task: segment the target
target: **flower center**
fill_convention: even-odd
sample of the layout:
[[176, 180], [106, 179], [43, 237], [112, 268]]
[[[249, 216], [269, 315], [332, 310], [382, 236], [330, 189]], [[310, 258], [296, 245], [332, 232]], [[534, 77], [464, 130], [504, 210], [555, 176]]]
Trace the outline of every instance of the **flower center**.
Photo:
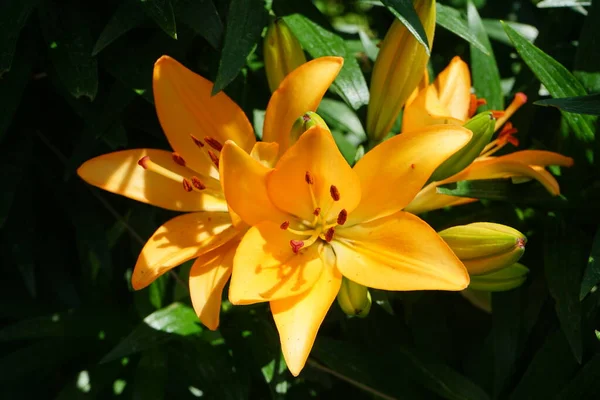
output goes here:
[[521, 106], [527, 102], [527, 97], [524, 93], [518, 92], [509, 106], [503, 111], [494, 111], [494, 116], [497, 118], [495, 126], [495, 132], [502, 126], [502, 129], [495, 140], [491, 141], [488, 145], [486, 145], [480, 154], [480, 157], [485, 157], [490, 156], [502, 148], [508, 143], [510, 143], [515, 146], [518, 146], [519, 142], [517, 138], [514, 135], [518, 132], [508, 120]]
[[296, 239], [290, 240], [290, 246], [293, 252], [297, 254], [302, 248], [306, 248], [318, 241], [319, 239], [326, 242], [330, 242], [333, 238], [335, 234], [335, 228], [339, 225], [345, 225], [349, 213], [343, 208], [335, 218], [328, 218], [331, 207], [341, 198], [339, 190], [335, 185], [331, 185], [329, 189], [330, 198], [324, 209], [317, 203], [314, 191], [314, 176], [308, 171], [305, 172], [305, 182], [308, 186], [311, 197], [313, 209], [313, 217], [312, 221], [301, 221], [293, 228], [290, 227], [290, 221], [284, 221], [280, 226], [281, 230], [286, 230], [299, 236], [307, 238], [303, 240]]
[[[174, 171], [178, 168], [168, 168], [153, 161], [148, 155], [141, 158], [137, 163], [146, 170], [163, 176], [177, 182], [181, 182], [183, 188], [185, 192], [199, 192], [219, 198], [224, 198], [219, 181], [211, 177], [201, 175], [196, 173], [187, 167], [185, 159], [175, 151], [171, 156], [175, 163], [184, 168], [186, 173], [182, 173], [182, 171]], [[219, 164], [219, 157], [212, 149], [205, 149], [205, 143], [196, 138], [191, 136], [194, 143], [201, 149], [204, 156], [209, 158], [212, 163], [218, 168]], [[218, 152], [222, 149], [222, 144], [212, 137], [205, 137], [204, 140], [211, 148]], [[196, 174], [202, 176], [201, 180]]]

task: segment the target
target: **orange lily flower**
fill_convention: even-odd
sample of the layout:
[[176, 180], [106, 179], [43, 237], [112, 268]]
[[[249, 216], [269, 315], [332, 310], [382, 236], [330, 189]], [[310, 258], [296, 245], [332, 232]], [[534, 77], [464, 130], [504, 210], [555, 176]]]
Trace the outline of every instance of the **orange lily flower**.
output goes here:
[[[219, 155], [225, 141], [235, 142], [240, 150], [267, 164], [275, 162], [278, 150], [277, 143], [257, 143], [251, 124], [242, 110], [223, 92], [211, 97], [213, 83], [194, 73], [169, 56], [163, 56], [154, 64], [153, 87], [156, 109], [161, 125], [174, 152], [152, 149], [134, 149], [105, 154], [85, 162], [78, 170], [79, 176], [89, 183], [102, 189], [163, 208], [187, 213], [169, 220], [155, 232], [142, 249], [132, 274], [132, 286], [137, 290], [144, 288], [164, 273], [188, 260], [196, 259], [190, 271], [189, 283], [190, 295], [195, 311], [204, 325], [213, 330], [218, 327], [222, 291], [231, 274], [232, 262], [237, 245], [248, 227], [237, 222], [235, 214], [229, 212], [219, 179]], [[263, 135], [265, 139], [279, 143], [279, 148], [287, 148], [291, 126], [297, 117], [308, 110], [315, 110], [324, 94], [337, 75], [344, 61], [338, 57], [323, 57], [304, 64], [289, 74], [272, 96], [266, 112]]]
[[[496, 139], [489, 143], [480, 154], [468, 167], [454, 175], [441, 181], [431, 182], [422, 190], [405, 210], [417, 214], [445, 207], [469, 203], [477, 200], [440, 194], [436, 190], [437, 186], [463, 180], [473, 180], [510, 178], [517, 182], [533, 179], [538, 181], [553, 195], [560, 195], [560, 189], [557, 181], [544, 167], [551, 165], [570, 167], [573, 163], [573, 159], [554, 152], [538, 150], [524, 150], [497, 157], [492, 155], [508, 143], [518, 146], [518, 139], [514, 136], [518, 130], [507, 120], [528, 100], [523, 93], [517, 93], [513, 101], [506, 110], [493, 112], [497, 119], [495, 127], [496, 132], [502, 127]], [[467, 65], [458, 57], [454, 57], [450, 64], [439, 74], [434, 83], [421, 90], [418, 94], [405, 108], [403, 116], [403, 132], [410, 132], [425, 126], [440, 124], [463, 125], [476, 111], [477, 107], [485, 103], [485, 99], [477, 99], [475, 95], [470, 93], [471, 87], [471, 76]]]
[[312, 127], [280, 158], [274, 168], [267, 167], [254, 159], [232, 141], [226, 142], [221, 154], [221, 174], [225, 194], [230, 206], [244, 222], [252, 226], [243, 237], [234, 257], [229, 299], [234, 304], [250, 304], [268, 301], [279, 333], [284, 356], [291, 373], [297, 376], [304, 366], [320, 325], [339, 291], [343, 276], [364, 286], [388, 290], [462, 290], [469, 284], [469, 275], [463, 264], [433, 229], [419, 218], [402, 210], [423, 186], [435, 168], [468, 142], [472, 133], [465, 128], [447, 125], [424, 128], [413, 133], [396, 136], [375, 147], [351, 168], [341, 155], [329, 131], [321, 126]]

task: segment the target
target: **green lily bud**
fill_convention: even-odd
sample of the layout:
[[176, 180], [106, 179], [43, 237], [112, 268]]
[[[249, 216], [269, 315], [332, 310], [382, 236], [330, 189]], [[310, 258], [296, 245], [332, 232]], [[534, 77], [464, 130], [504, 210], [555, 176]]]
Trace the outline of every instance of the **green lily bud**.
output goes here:
[[518, 263], [516, 263], [500, 270], [481, 275], [472, 276], [470, 281], [469, 288], [474, 290], [494, 292], [510, 290], [520, 286], [525, 282], [529, 269], [523, 265]]
[[274, 92], [285, 77], [296, 68], [306, 62], [305, 56], [300, 44], [289, 28], [282, 19], [276, 19], [270, 25], [267, 31], [264, 42], [264, 60], [266, 73], [268, 82], [271, 92]]
[[292, 126], [290, 137], [290, 145], [294, 144], [298, 140], [301, 135], [309, 129], [317, 125], [329, 130], [328, 126], [322, 118], [316, 113], [312, 111], [308, 111], [296, 120]]
[[372, 301], [368, 288], [352, 281], [344, 277], [337, 297], [337, 300], [340, 307], [347, 315], [351, 316], [366, 317], [369, 313], [371, 307]]
[[449, 177], [463, 170], [475, 160], [480, 154], [484, 148], [490, 141], [494, 132], [496, 119], [490, 111], [477, 114], [462, 126], [472, 131], [473, 135], [470, 141], [462, 148], [438, 167], [431, 176], [430, 181], [440, 181]]
[[517, 262], [525, 251], [526, 237], [516, 229], [500, 224], [482, 222], [452, 227], [438, 233], [463, 263], [471, 276], [484, 274], [504, 268]]

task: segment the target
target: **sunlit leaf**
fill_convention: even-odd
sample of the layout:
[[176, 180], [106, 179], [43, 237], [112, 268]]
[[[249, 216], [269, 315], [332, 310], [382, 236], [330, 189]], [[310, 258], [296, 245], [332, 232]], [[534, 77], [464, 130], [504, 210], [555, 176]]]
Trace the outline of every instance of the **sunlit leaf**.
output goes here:
[[489, 44], [488, 44], [474, 33], [468, 23], [459, 11], [451, 7], [442, 5], [441, 3], [436, 3], [436, 17], [437, 15], [436, 23], [446, 29], [467, 41], [485, 55], [490, 55], [491, 53]]
[[382, 3], [387, 6], [389, 10], [393, 13], [395, 17], [399, 19], [402, 23], [421, 45], [423, 45], [427, 53], [430, 54], [430, 50], [427, 37], [424, 28], [414, 7], [412, 0], [382, 0]]

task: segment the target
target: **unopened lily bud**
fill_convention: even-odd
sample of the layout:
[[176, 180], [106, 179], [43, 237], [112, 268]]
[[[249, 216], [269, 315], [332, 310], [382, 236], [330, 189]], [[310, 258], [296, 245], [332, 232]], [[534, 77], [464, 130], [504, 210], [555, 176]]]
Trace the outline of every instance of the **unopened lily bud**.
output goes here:
[[296, 68], [306, 62], [305, 56], [300, 44], [289, 28], [282, 19], [276, 19], [269, 27], [266, 34], [264, 42], [264, 60], [266, 73], [268, 82], [271, 92], [274, 92], [285, 77]]
[[[380, 50], [373, 69], [370, 88], [370, 99], [367, 112], [367, 133], [371, 141], [375, 143], [379, 142], [387, 136], [406, 101], [422, 79], [424, 70], [429, 58], [426, 49], [400, 21], [396, 19], [388, 31], [380, 46]], [[434, 0], [414, 0], [413, 4], [425, 31], [430, 49], [433, 43], [436, 15], [436, 5]]]
[[486, 274], [471, 276], [471, 280], [469, 286], [470, 289], [481, 291], [487, 291], [491, 292], [506, 291], [516, 288], [522, 285], [525, 281], [529, 272], [528, 268], [521, 264], [516, 263], [505, 268]]
[[318, 125], [325, 129], [329, 130], [328, 126], [322, 118], [316, 113], [312, 111], [308, 111], [296, 120], [293, 125], [290, 134], [290, 145], [294, 144], [304, 132], [313, 127]]
[[337, 297], [337, 300], [340, 307], [346, 314], [351, 316], [366, 317], [369, 313], [371, 307], [372, 301], [368, 288], [352, 281], [344, 277]]
[[490, 141], [494, 132], [496, 119], [492, 112], [483, 112], [473, 117], [463, 125], [467, 129], [471, 130], [473, 134], [471, 140], [461, 149], [439, 166], [434, 172], [431, 177], [430, 181], [440, 181], [449, 177], [463, 170], [475, 160], [480, 154], [484, 148]]
[[484, 274], [504, 268], [517, 262], [525, 251], [526, 237], [517, 230], [501, 224], [481, 222], [452, 227], [438, 233], [463, 263], [471, 276]]

